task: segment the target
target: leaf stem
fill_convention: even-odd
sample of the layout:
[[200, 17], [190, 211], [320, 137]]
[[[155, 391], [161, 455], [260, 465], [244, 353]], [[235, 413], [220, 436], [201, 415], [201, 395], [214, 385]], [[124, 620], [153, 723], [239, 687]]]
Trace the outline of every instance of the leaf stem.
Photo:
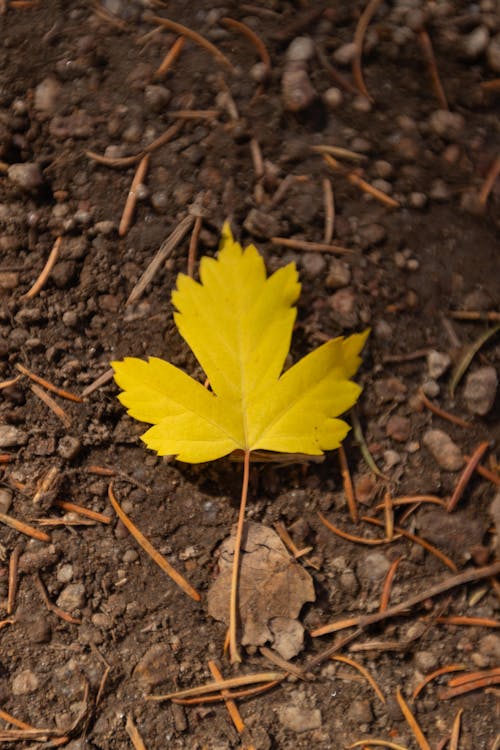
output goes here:
[[237, 638], [238, 600], [238, 585], [240, 562], [241, 545], [244, 525], [245, 511], [248, 493], [250, 460], [250, 450], [245, 450], [244, 455], [242, 487], [238, 521], [235, 540], [231, 583], [230, 604], [229, 643], [230, 659], [232, 663], [241, 662], [241, 657], [238, 649]]

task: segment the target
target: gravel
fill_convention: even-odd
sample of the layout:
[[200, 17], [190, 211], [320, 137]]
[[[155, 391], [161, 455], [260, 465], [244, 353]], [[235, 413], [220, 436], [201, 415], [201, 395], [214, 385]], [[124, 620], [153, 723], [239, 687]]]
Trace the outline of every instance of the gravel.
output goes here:
[[464, 461], [463, 455], [459, 447], [446, 432], [440, 429], [430, 429], [425, 432], [422, 438], [422, 443], [428, 450], [439, 465], [443, 469], [454, 472], [458, 471], [463, 467]]

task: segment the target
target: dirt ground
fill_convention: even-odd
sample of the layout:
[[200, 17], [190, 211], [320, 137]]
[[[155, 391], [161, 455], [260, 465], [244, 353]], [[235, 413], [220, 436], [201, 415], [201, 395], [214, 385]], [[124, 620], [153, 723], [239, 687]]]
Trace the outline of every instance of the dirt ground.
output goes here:
[[[498, 749], [499, 707], [498, 671], [488, 685], [452, 698], [443, 693], [451, 675], [435, 678], [413, 699], [413, 689], [438, 668], [459, 664], [468, 672], [493, 670], [500, 663], [499, 586], [490, 578], [453, 588], [366, 629], [339, 652], [363, 665], [379, 684], [385, 703], [355, 667], [328, 659], [311, 661], [350, 630], [314, 638], [309, 633], [330, 622], [377, 612], [387, 569], [399, 558], [389, 602], [395, 605], [456, 574], [433, 554], [403, 536], [381, 546], [367, 546], [336, 536], [319, 520], [318, 511], [335, 526], [360, 538], [382, 538], [384, 531], [350, 520], [338, 456], [332, 453], [321, 463], [252, 466], [248, 519], [268, 527], [282, 523], [297, 546], [313, 548], [296, 562], [311, 575], [316, 599], [302, 607], [303, 649], [291, 662], [306, 669], [306, 679], [288, 678], [270, 692], [237, 702], [246, 727], [239, 737], [223, 702], [183, 706], [145, 698], [211, 681], [207, 660], [214, 659], [225, 676], [278, 669], [252, 644], [237, 672], [222, 654], [226, 627], [208, 613], [207, 592], [218, 576], [219, 547], [236, 521], [242, 466], [229, 460], [194, 466], [156, 457], [138, 440], [145, 427], [126, 416], [108, 374], [110, 361], [125, 356], [159, 355], [202, 379], [201, 371], [174, 327], [170, 297], [178, 273], [187, 271], [191, 226], [132, 303], [127, 299], [163, 242], [191, 211], [202, 217], [197, 254], [214, 254], [225, 218], [243, 244], [256, 243], [270, 271], [295, 260], [303, 287], [291, 352], [293, 361], [330, 337], [372, 327], [358, 379], [364, 389], [356, 411], [365, 443], [383, 477], [370, 471], [358, 434], [344, 444], [361, 515], [383, 515], [375, 507], [389, 491], [393, 498], [427, 494], [447, 501], [458, 483], [464, 458], [488, 441], [482, 463], [494, 476], [473, 474], [452, 514], [439, 504], [422, 503], [404, 520], [405, 506], [394, 508], [396, 522], [440, 549], [460, 573], [495, 562], [500, 514], [489, 514], [498, 483], [499, 413], [496, 382], [500, 345], [493, 328], [499, 312], [498, 244], [500, 193], [497, 179], [500, 21], [496, 2], [399, 1], [380, 4], [365, 33], [362, 69], [369, 98], [360, 94], [351, 72], [353, 43], [365, 2], [173, 2], [123, 0], [0, 2], [0, 444], [2, 468], [0, 511], [49, 535], [45, 542], [0, 524], [0, 709], [32, 727], [51, 730], [33, 737], [1, 718], [0, 740], [5, 729], [21, 730], [16, 747], [132, 748], [125, 724], [130, 716], [148, 750], [341, 748], [368, 737], [410, 748], [442, 748], [460, 709], [459, 750]], [[112, 474], [117, 501], [145, 536], [201, 593], [200, 604], [187, 597], [135, 542], [108, 504], [108, 484]], [[150, 20], [156, 14], [186, 25], [216, 46], [217, 54], [188, 39], [165, 76], [156, 71], [180, 34]], [[129, 228], [118, 228], [138, 160], [118, 161], [147, 151], [153, 145]], [[489, 330], [451, 398], [449, 384], [457, 361]], [[419, 745], [397, 702], [399, 688], [430, 743]], [[50, 392], [17, 369], [17, 365], [84, 399], [77, 403]], [[285, 246], [273, 237], [339, 246], [354, 251], [347, 254]], [[270, 69], [253, 41], [223, 18], [240, 20], [263, 40], [270, 54]], [[424, 49], [430, 39], [449, 111], [430, 76]], [[438, 416], [422, 404], [421, 388], [432, 403], [471, 423], [465, 427]], [[111, 523], [85, 518], [57, 502], [66, 500], [110, 517]], [[62, 237], [55, 264], [40, 289], [33, 288], [58, 238]], [[8, 612], [9, 576], [17, 559], [17, 593]], [[317, 146], [336, 147], [337, 168], [327, 164]], [[380, 192], [374, 197], [356, 183], [360, 177]], [[471, 321], [452, 316], [457, 309], [479, 314]], [[446, 617], [482, 618], [458, 624]], [[332, 196], [336, 214], [331, 234]]]

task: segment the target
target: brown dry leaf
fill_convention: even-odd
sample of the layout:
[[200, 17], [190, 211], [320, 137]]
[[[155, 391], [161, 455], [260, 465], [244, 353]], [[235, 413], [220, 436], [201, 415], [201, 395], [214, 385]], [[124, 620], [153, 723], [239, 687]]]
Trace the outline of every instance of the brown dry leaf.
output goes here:
[[[242, 630], [241, 644], [259, 646], [269, 642], [283, 658], [290, 659], [303, 649], [303, 629], [297, 618], [304, 603], [315, 600], [312, 578], [290, 555], [278, 535], [271, 529], [258, 523], [247, 523], [243, 540], [239, 590], [239, 614]], [[229, 623], [229, 594], [231, 585], [232, 563], [234, 547], [234, 533], [220, 545], [219, 576], [208, 592], [208, 612], [215, 619]]]

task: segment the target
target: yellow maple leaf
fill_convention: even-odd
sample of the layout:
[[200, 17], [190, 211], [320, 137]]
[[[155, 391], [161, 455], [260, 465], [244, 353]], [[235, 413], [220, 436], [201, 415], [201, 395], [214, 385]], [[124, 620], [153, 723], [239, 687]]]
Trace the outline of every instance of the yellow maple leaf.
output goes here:
[[152, 357], [147, 361], [129, 357], [112, 363], [116, 382], [123, 391], [119, 397], [131, 416], [154, 425], [142, 437], [146, 445], [161, 455], [175, 455], [179, 460], [194, 463], [217, 459], [238, 449], [248, 452], [259, 449], [279, 452], [318, 455], [338, 447], [350, 428], [338, 417], [357, 401], [361, 388], [350, 380], [360, 364], [359, 354], [369, 332], [331, 339], [282, 373], [290, 345], [300, 287], [295, 264], [289, 264], [267, 277], [263, 259], [252, 244], [244, 249], [234, 240], [227, 222], [224, 226], [217, 259], [203, 257], [200, 264], [200, 283], [181, 273], [171, 299], [177, 311], [174, 316], [179, 331], [194, 353], [210, 382], [211, 391], [175, 366], [161, 359]]

